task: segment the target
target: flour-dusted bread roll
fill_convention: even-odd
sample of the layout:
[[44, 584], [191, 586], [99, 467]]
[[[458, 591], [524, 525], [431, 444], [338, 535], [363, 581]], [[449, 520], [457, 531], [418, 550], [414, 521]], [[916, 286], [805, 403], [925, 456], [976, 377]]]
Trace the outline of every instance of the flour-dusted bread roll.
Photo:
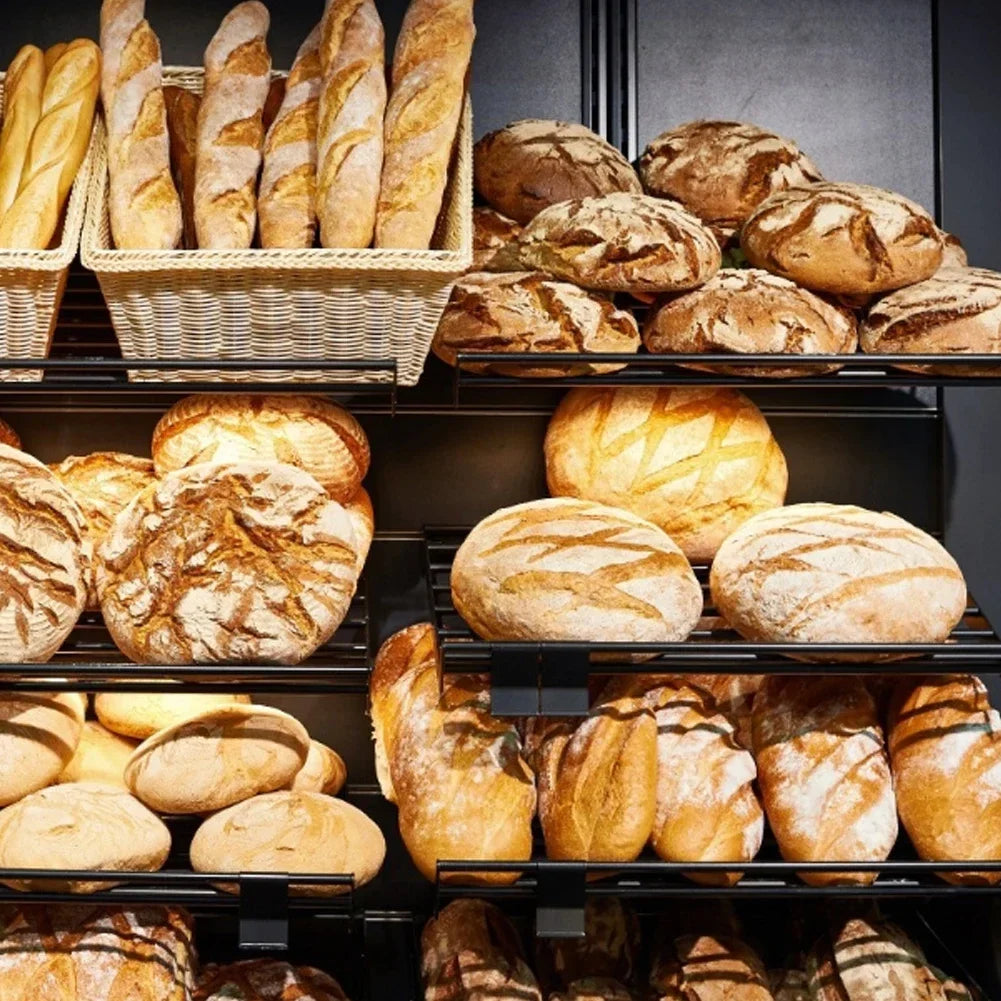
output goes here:
[[659, 197], [675, 199], [699, 217], [725, 242], [743, 223], [759, 203], [777, 191], [821, 180], [820, 172], [794, 142], [752, 124], [728, 121], [699, 120], [686, 123], [664, 133], [651, 141], [640, 158], [639, 170], [646, 192]]
[[[810, 643], [934, 643], [944, 641], [962, 617], [968, 597], [962, 573], [953, 559], [936, 540], [896, 515], [869, 511], [855, 506], [812, 503], [794, 505], [757, 515], [734, 532], [719, 549], [710, 574], [711, 594], [716, 607], [730, 626], [751, 641]], [[864, 654], [836, 654], [839, 659], [869, 660]]]
[[692, 561], [712, 560], [726, 536], [754, 515], [781, 505], [785, 498], [788, 476], [785, 458], [760, 410], [742, 393], [724, 388], [588, 387], [571, 390], [559, 405], [550, 422], [544, 444], [548, 487], [553, 496], [575, 497], [625, 509], [660, 526]]
[[306, 763], [310, 744], [308, 733], [299, 721], [280, 710], [266, 706], [236, 704], [210, 709], [151, 736], [136, 749], [125, 768], [125, 782], [131, 792], [146, 805], [160, 813], [188, 814], [213, 812], [258, 794], [286, 787]]
[[347, 996], [338, 982], [325, 972], [309, 966], [293, 966], [283, 961], [269, 958], [257, 958], [219, 966], [211, 964], [203, 969], [192, 1001], [348, 1001]]
[[35, 458], [5, 444], [0, 444], [0, 483], [5, 501], [0, 507], [0, 536], [9, 542], [0, 548], [0, 570], [5, 580], [6, 600], [0, 610], [0, 661], [15, 663], [47, 662], [70, 633], [84, 607], [92, 549], [84, 517], [76, 501], [51, 471]]
[[[753, 737], [760, 786], [769, 824], [785, 860], [792, 861], [881, 861], [887, 858], [897, 839], [897, 812], [890, 767], [875, 701], [860, 678], [808, 678], [773, 676], [767, 679], [754, 700]], [[847, 873], [802, 872], [801, 878], [810, 885], [868, 884], [876, 880], [876, 871]]]
[[374, 535], [375, 526], [374, 521], [374, 511], [370, 495], [363, 487], [359, 487], [354, 496], [344, 504], [345, 510], [351, 522], [355, 537], [358, 570], [360, 574], [364, 567]]
[[726, 998], [735, 1001], [772, 1001], [765, 968], [759, 956], [747, 945], [736, 937], [713, 934], [686, 934], [664, 943], [655, 952], [651, 960], [650, 984], [655, 996], [665, 1001], [721, 1001]]
[[562, 202], [541, 211], [524, 229], [518, 240], [518, 255], [523, 266], [537, 268], [587, 288], [604, 291], [651, 293], [691, 289], [703, 284], [720, 268], [721, 254], [714, 236], [698, 219], [679, 204], [640, 194], [618, 193]]
[[450, 584], [456, 609], [477, 634], [488, 640], [566, 640], [664, 643], [684, 640], [696, 625], [702, 610], [702, 591], [684, 554], [660, 528], [628, 512], [585, 501], [560, 498], [529, 502], [499, 510], [473, 528], [455, 556]]
[[85, 709], [85, 704], [76, 693], [8, 693], [0, 696], [0, 806], [5, 806], [53, 782], [72, 759], [81, 739]]
[[347, 502], [355, 495], [369, 467], [370, 449], [364, 430], [350, 413], [333, 403], [317, 398], [291, 395], [263, 396], [236, 394], [201, 394], [180, 400], [159, 421], [153, 434], [152, 453], [158, 476], [196, 463], [259, 460], [285, 463], [301, 467], [317, 479], [336, 501]]
[[[171, 838], [167, 827], [138, 800], [120, 787], [94, 782], [78, 782], [52, 786], [31, 794], [0, 812], [0, 868], [17, 869], [22, 868], [112, 871], [156, 871], [162, 867], [169, 854]], [[72, 883], [65, 880], [40, 878], [28, 880], [1, 880], [7, 885], [17, 890], [86, 893], [95, 892], [115, 885], [113, 880]]]
[[457, 282], [438, 326], [432, 346], [434, 353], [449, 365], [457, 366], [459, 352], [537, 353], [541, 356], [537, 366], [463, 363], [468, 371], [532, 378], [547, 378], [614, 372], [624, 365], [580, 363], [562, 364], [546, 355], [564, 353], [636, 353], [640, 343], [636, 321], [628, 311], [616, 309], [610, 298], [588, 292], [568, 282], [554, 280], [542, 272], [470, 273]]
[[[82, 456], [70, 456], [50, 468], [78, 504], [86, 520], [90, 542], [95, 552], [104, 541], [115, 518], [136, 495], [156, 480], [152, 460], [116, 452], [98, 452]], [[92, 610], [101, 607], [96, 591], [95, 571], [92, 563], [88, 568], [88, 583], [87, 608]]]
[[940, 267], [943, 243], [933, 219], [921, 206], [893, 192], [861, 184], [823, 182], [779, 192], [760, 204], [741, 231], [741, 247], [751, 264], [780, 275], [810, 289], [832, 293], [855, 294], [881, 292], [907, 286], [931, 276]]
[[10, 909], [2, 916], [4, 946], [0, 953], [0, 996], [7, 1001], [144, 1001], [191, 1001], [196, 964], [192, 916], [180, 909], [151, 906], [97, 907], [79, 904], [47, 906], [28, 904]]
[[139, 495], [118, 517], [99, 553], [98, 586], [104, 619], [117, 646], [137, 663], [299, 663], [330, 638], [345, 617], [357, 584], [357, 552], [351, 522], [343, 507], [331, 499], [316, 480], [298, 467], [268, 462], [221, 463], [205, 462], [171, 473]]
[[473, 261], [472, 272], [511, 270], [517, 267], [515, 244], [522, 228], [518, 223], [487, 206], [476, 206], [473, 210]]
[[124, 773], [126, 765], [138, 745], [136, 741], [120, 735], [104, 727], [100, 722], [88, 720], [83, 725], [79, 743], [73, 756], [56, 779], [57, 783], [80, 782], [98, 782], [126, 788]]
[[640, 193], [642, 189], [638, 177], [626, 158], [613, 146], [582, 124], [526, 118], [483, 136], [474, 146], [474, 183], [477, 191], [493, 208], [521, 224], [527, 223], [542, 210], [555, 203], [617, 192]]
[[[195, 871], [228, 873], [251, 872], [272, 872], [310, 874], [351, 874], [356, 888], [368, 882], [379, 872], [385, 856], [385, 841], [379, 827], [360, 810], [343, 801], [320, 793], [285, 790], [258, 795], [214, 814], [201, 824], [191, 842], [191, 862]], [[347, 893], [347, 886], [292, 884], [292, 891], [301, 895], [328, 896]], [[231, 892], [236, 888], [223, 883], [221, 889]]]
[[965, 365], [903, 365], [899, 367], [915, 371], [946, 375], [984, 376], [997, 374], [1001, 363], [1001, 273], [985, 269], [963, 267], [942, 269], [923, 281], [884, 296], [873, 306], [861, 327], [860, 344], [866, 353], [906, 354], [943, 354], [953, 356], [972, 353], [998, 355], [998, 364], [985, 366]]
[[[721, 270], [701, 288], [663, 301], [648, 313], [643, 332], [644, 344], [651, 353], [678, 354], [854, 354], [858, 344], [857, 326], [853, 315], [786, 279], [755, 268]], [[742, 376], [791, 377], [831, 372], [839, 366], [702, 366], [690, 363], [686, 367]]]
[[[991, 706], [983, 682], [967, 674], [903, 682], [890, 714], [889, 743], [899, 815], [920, 858], [944, 861], [1001, 860], [1001, 717]], [[1001, 872], [942, 873], [943, 878], [954, 883], [995, 884], [1001, 881]]]
[[306, 761], [286, 786], [292, 790], [312, 792], [321, 792], [332, 796], [337, 794], [343, 786], [347, 776], [346, 764], [337, 752], [318, 741], [311, 739]]
[[250, 696], [225, 694], [99, 692], [94, 695], [94, 711], [103, 726], [114, 733], [143, 741], [157, 732], [210, 709], [235, 703], [250, 703]]

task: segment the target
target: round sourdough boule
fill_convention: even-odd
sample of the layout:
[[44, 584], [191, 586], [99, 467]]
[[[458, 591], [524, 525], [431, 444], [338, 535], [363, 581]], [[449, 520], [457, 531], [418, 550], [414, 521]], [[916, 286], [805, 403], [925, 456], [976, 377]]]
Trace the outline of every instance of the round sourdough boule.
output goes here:
[[321, 792], [334, 797], [343, 786], [347, 776], [346, 766], [342, 758], [336, 752], [319, 741], [311, 740], [306, 761], [299, 772], [297, 772], [287, 787], [293, 790], [302, 791]]
[[[788, 280], [762, 269], [723, 269], [700, 288], [662, 301], [648, 313], [643, 332], [644, 343], [650, 353], [681, 354], [852, 354], [858, 346], [857, 325], [853, 315]], [[840, 366], [704, 366], [690, 364], [685, 367], [732, 375], [788, 378], [835, 371]]]
[[[369, 882], [381, 868], [385, 855], [385, 840], [379, 828], [368, 816], [346, 802], [321, 793], [286, 790], [259, 795], [214, 814], [201, 824], [191, 842], [190, 854], [193, 870], [204, 872], [266, 872], [353, 875], [356, 888]], [[297, 894], [313, 896], [341, 895], [349, 890], [346, 886], [293, 884], [291, 890]], [[236, 892], [233, 884], [220, 884], [228, 892]]]
[[[955, 561], [935, 539], [898, 516], [847, 505], [812, 503], [792, 505], [755, 516], [730, 535], [719, 549], [710, 574], [711, 594], [716, 607], [727, 623], [748, 640], [760, 642], [829, 643], [935, 643], [945, 641], [963, 614], [968, 596], [963, 576]], [[835, 654], [833, 659], [860, 661], [872, 659], [868, 654]]]
[[759, 203], [776, 192], [822, 179], [819, 170], [794, 142], [752, 124], [728, 121], [699, 120], [683, 124], [658, 136], [647, 147], [639, 160], [639, 172], [646, 192], [659, 197], [676, 199], [706, 223], [723, 243], [738, 229]]
[[698, 622], [702, 609], [702, 591], [684, 554], [660, 528], [627, 511], [581, 500], [558, 498], [524, 503], [495, 512], [472, 529], [455, 556], [451, 578], [452, 595], [458, 612], [478, 635], [488, 640], [667, 642], [684, 640]]
[[518, 256], [523, 266], [537, 269], [593, 290], [647, 293], [675, 291], [697, 287], [707, 281], [721, 266], [721, 253], [714, 235], [698, 219], [679, 204], [640, 194], [619, 193], [558, 203], [543, 211], [526, 226], [518, 240]]
[[193, 1001], [349, 1001], [339, 983], [321, 970], [306, 966], [293, 966], [277, 959], [261, 958], [240, 961], [222, 966], [210, 964], [203, 968]]
[[918, 204], [894, 192], [862, 184], [823, 182], [781, 191], [762, 202], [746, 222], [741, 232], [741, 248], [752, 266], [763, 268], [816, 291], [853, 295], [889, 291], [929, 278], [939, 267], [942, 259], [942, 237], [931, 216]]
[[943, 268], [930, 278], [881, 298], [871, 310], [862, 325], [860, 335], [861, 346], [866, 353], [909, 354], [998, 354], [998, 364], [989, 366], [963, 365], [900, 365], [903, 369], [947, 375], [981, 376], [996, 375], [1001, 367], [1001, 273], [985, 269], [969, 268]]
[[523, 228], [513, 220], [486, 206], [476, 206], [473, 210], [473, 265], [470, 270], [474, 272], [510, 270], [512, 266], [516, 267], [513, 245]]
[[76, 624], [85, 602], [92, 549], [83, 514], [72, 496], [47, 467], [30, 455], [0, 443], [0, 492], [4, 501], [0, 506], [0, 574], [3, 578], [6, 599], [0, 607], [0, 661], [10, 663], [45, 663], [51, 658]]
[[[69, 456], [60, 462], [49, 467], [77, 502], [86, 520], [91, 544], [95, 552], [106, 536], [114, 519], [135, 496], [156, 480], [152, 460], [117, 452], [98, 452], [82, 456]], [[97, 610], [100, 606], [95, 586], [93, 565], [88, 568], [87, 610]]]
[[[171, 844], [170, 834], [163, 822], [124, 789], [96, 782], [79, 782], [52, 786], [31, 794], [0, 812], [0, 868], [36, 868], [40, 869], [158, 871], [167, 859]], [[73, 883], [64, 880], [39, 878], [31, 880], [1, 880], [7, 885], [18, 890], [84, 893], [95, 892], [115, 885], [114, 881]]]
[[5, 806], [53, 782], [72, 758], [80, 742], [86, 708], [77, 693], [11, 693], [0, 694], [0, 806]]
[[232, 704], [208, 710], [151, 736], [136, 749], [126, 766], [124, 776], [128, 789], [147, 806], [161, 813], [192, 814], [218, 810], [254, 796], [287, 786], [306, 763], [310, 746], [309, 734], [300, 722], [285, 712], [268, 706]]
[[335, 500], [346, 501], [355, 494], [370, 465], [370, 447], [364, 431], [355, 418], [343, 408], [324, 399], [291, 395], [201, 394], [180, 400], [160, 419], [153, 433], [152, 454], [158, 476], [201, 462], [233, 462], [266, 460], [300, 467], [316, 478]]
[[350, 518], [311, 475], [296, 467], [281, 463], [247, 462], [243, 463], [203, 463], [171, 473], [142, 493], [119, 515], [99, 553], [98, 586], [104, 619], [117, 646], [137, 663], [299, 663], [330, 638], [346, 614], [357, 583], [357, 549]]
[[61, 783], [89, 781], [125, 787], [124, 772], [126, 764], [138, 745], [135, 741], [112, 732], [96, 721], [89, 720], [84, 723], [79, 743], [72, 758], [54, 781]]
[[710, 561], [725, 538], [751, 516], [784, 503], [788, 477], [785, 458], [760, 410], [742, 393], [721, 388], [587, 387], [571, 390], [557, 408], [549, 424], [544, 446], [548, 487], [552, 495], [578, 498], [625, 509], [661, 527], [691, 561]]
[[527, 119], [514, 122], [481, 138], [474, 147], [474, 179], [476, 190], [493, 208], [521, 224], [529, 222], [536, 214], [550, 205], [571, 199], [618, 192], [641, 192], [641, 183], [631, 165], [617, 149], [583, 125], [549, 120]]
[[[457, 281], [438, 326], [432, 347], [435, 354], [448, 364], [456, 367], [458, 352], [525, 353], [551, 354], [568, 353], [636, 353], [640, 343], [638, 327], [631, 313], [617, 309], [609, 298], [587, 292], [568, 282], [555, 280], [540, 272], [513, 272], [501, 274], [470, 274]], [[463, 363], [467, 371], [531, 378], [547, 378], [615, 372], [623, 365], [575, 363], [561, 366], [554, 360], [546, 365], [541, 358], [538, 366]]]
[[344, 507], [353, 528], [357, 553], [357, 568], [359, 575], [364, 567], [374, 534], [374, 510], [370, 496], [364, 487], [359, 487], [358, 491], [349, 501], [345, 502]]
[[250, 695], [174, 693], [134, 693], [102, 692], [94, 696], [94, 711], [103, 726], [115, 733], [142, 741], [157, 732], [212, 708], [235, 703], [248, 704], [251, 700]]
[[4, 420], [0, 418], [0, 443], [7, 445], [15, 449], [21, 450], [22, 446], [21, 439], [15, 430]]

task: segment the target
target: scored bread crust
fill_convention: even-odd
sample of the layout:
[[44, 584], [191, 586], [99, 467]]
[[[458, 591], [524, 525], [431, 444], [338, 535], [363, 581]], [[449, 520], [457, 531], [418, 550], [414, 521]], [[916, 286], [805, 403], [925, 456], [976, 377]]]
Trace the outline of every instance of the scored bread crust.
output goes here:
[[487, 206], [476, 206], [473, 210], [473, 262], [470, 272], [497, 271], [509, 270], [508, 264], [516, 268], [515, 256], [516, 252], [515, 243], [523, 228], [518, 223]]
[[640, 193], [642, 189], [639, 179], [629, 162], [615, 147], [581, 124], [539, 119], [523, 119], [484, 135], [474, 146], [474, 183], [477, 191], [493, 208], [518, 223], [526, 224], [543, 209], [558, 202], [618, 192]]
[[771, 1001], [765, 967], [760, 958], [746, 943], [736, 937], [710, 934], [685, 934], [667, 942], [654, 954], [651, 964], [650, 983], [659, 996], [674, 1001], [724, 1001], [738, 997], [743, 1001]]
[[518, 240], [517, 253], [523, 267], [536, 268], [587, 288], [605, 291], [657, 293], [690, 289], [705, 283], [720, 268], [721, 256], [715, 237], [698, 219], [679, 204], [640, 194], [618, 193], [557, 203], [543, 210], [527, 224]]
[[897, 193], [862, 184], [823, 182], [781, 191], [762, 202], [748, 219], [741, 232], [741, 248], [752, 265], [771, 271], [813, 290], [839, 294], [860, 294], [886, 291], [912, 284], [931, 276], [940, 266], [942, 258], [942, 238], [931, 216], [921, 206]]
[[192, 1001], [348, 1001], [346, 994], [338, 982], [328, 974], [316, 968], [307, 966], [293, 966], [284, 961], [268, 958], [258, 958], [223, 965], [209, 964], [203, 969]]

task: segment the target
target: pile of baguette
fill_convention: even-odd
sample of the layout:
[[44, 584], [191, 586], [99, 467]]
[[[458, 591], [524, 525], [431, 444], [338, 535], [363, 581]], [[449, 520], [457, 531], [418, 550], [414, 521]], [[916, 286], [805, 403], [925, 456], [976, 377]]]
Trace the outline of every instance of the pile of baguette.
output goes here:
[[256, 0], [238, 4], [225, 18], [206, 49], [203, 96], [163, 84], [159, 41], [144, 16], [145, 0], [104, 0], [101, 13], [101, 44], [104, 55], [102, 100], [108, 133], [109, 209], [114, 246], [126, 250], [308, 248], [318, 241], [326, 248], [430, 248], [442, 203], [461, 112], [474, 35], [471, 0], [412, 0], [402, 25], [387, 87], [383, 27], [373, 0], [329, 0], [321, 21], [301, 45], [286, 81], [273, 79], [267, 40], [270, 18], [267, 8]]
[[[749, 123], [700, 120], [679, 125], [651, 141], [635, 168], [613, 147], [582, 125], [529, 118], [483, 136], [474, 149], [474, 181], [483, 204], [474, 209], [474, 270], [456, 285], [432, 346], [439, 358], [454, 366], [460, 352], [539, 354], [539, 363], [467, 363], [468, 370], [532, 378], [608, 373], [623, 364], [559, 361], [557, 354], [634, 353], [643, 345], [650, 354], [707, 354], [843, 355], [857, 352], [901, 354], [998, 354], [996, 331], [1001, 312], [1001, 273], [970, 267], [960, 241], [940, 230], [927, 210], [897, 193], [861, 184], [828, 181], [793, 141]], [[785, 378], [836, 371], [839, 364], [711, 365], [718, 373]], [[997, 365], [910, 366], [900, 367], [951, 374], [982, 375], [997, 372]]]

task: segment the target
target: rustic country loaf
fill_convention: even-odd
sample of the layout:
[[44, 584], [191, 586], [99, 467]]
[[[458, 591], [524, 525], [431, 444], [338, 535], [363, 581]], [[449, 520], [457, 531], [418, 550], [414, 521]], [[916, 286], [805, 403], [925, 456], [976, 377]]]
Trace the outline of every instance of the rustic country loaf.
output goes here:
[[208, 710], [153, 735], [136, 748], [123, 773], [129, 790], [146, 805], [160, 813], [204, 813], [220, 809], [259, 794], [286, 787], [306, 763], [309, 750], [309, 735], [298, 719], [268, 706], [232, 704]]
[[[111, 871], [156, 871], [162, 867], [169, 853], [171, 840], [167, 827], [141, 803], [122, 788], [95, 782], [80, 782], [56, 785], [34, 792], [0, 812], [0, 868], [25, 868]], [[64, 880], [39, 878], [30, 880], [2, 880], [7, 885], [18, 890], [84, 893], [95, 892], [115, 885], [113, 881], [69, 882]]]
[[473, 210], [473, 264], [470, 272], [503, 271], [517, 267], [515, 244], [522, 228], [517, 222], [486, 206], [476, 206]]
[[768, 986], [766, 970], [760, 958], [749, 946], [736, 937], [712, 934], [683, 935], [663, 944], [654, 954], [651, 961], [650, 984], [656, 996], [667, 1001], [725, 1001], [772, 1001]]
[[102, 725], [112, 732], [139, 740], [144, 740], [159, 731], [175, 725], [187, 718], [212, 708], [235, 703], [247, 703], [251, 701], [248, 695], [179, 693], [146, 693], [100, 692], [94, 695], [94, 710]]
[[335, 751], [318, 741], [311, 739], [306, 760], [301, 768], [287, 784], [287, 788], [298, 791], [321, 792], [332, 796], [337, 794], [344, 785], [347, 775], [346, 766], [342, 758]]
[[[713, 601], [728, 624], [749, 640], [761, 642], [830, 643], [934, 643], [944, 641], [963, 615], [967, 596], [963, 576], [954, 560], [937, 541], [897, 516], [846, 505], [813, 503], [795, 505], [759, 514], [743, 524], [721, 546], [711, 569], [710, 584]], [[871, 660], [866, 654], [837, 654], [838, 659]]]
[[[867, 353], [910, 354], [998, 354], [1001, 365], [1001, 273], [984, 269], [962, 267], [942, 269], [923, 281], [891, 293], [880, 299], [870, 311], [860, 329], [861, 348]], [[953, 365], [945, 366], [902, 365], [907, 370], [947, 375], [985, 376], [998, 374], [998, 366]]]
[[[754, 700], [753, 739], [760, 788], [769, 824], [786, 861], [881, 861], [887, 858], [895, 843], [898, 829], [893, 783], [876, 704], [861, 679], [840, 677], [812, 678], [774, 676], [767, 679]], [[876, 871], [845, 873], [803, 872], [800, 877], [810, 885], [868, 884], [876, 880]]]
[[54, 781], [59, 783], [78, 782], [98, 782], [126, 788], [124, 777], [125, 766], [138, 745], [136, 741], [121, 736], [106, 728], [100, 722], [88, 720], [84, 723], [79, 742], [73, 755]]
[[36, 459], [5, 444], [0, 445], [0, 563], [7, 599], [0, 610], [0, 660], [7, 662], [47, 662], [73, 628], [85, 604], [88, 572], [92, 551], [83, 514], [74, 499], [52, 472]]
[[628, 512], [585, 501], [559, 498], [524, 503], [497, 511], [473, 528], [455, 556], [450, 584], [456, 609], [479, 636], [491, 640], [566, 640], [664, 643], [684, 640], [698, 622], [702, 608], [702, 591], [682, 551], [656, 526]]
[[98, 586], [104, 618], [114, 641], [127, 656], [139, 663], [301, 662], [328, 640], [344, 619], [357, 583], [357, 551], [349, 517], [309, 474], [291, 465], [263, 462], [205, 463], [171, 473], [139, 495], [119, 516], [100, 551]]
[[760, 204], [741, 231], [741, 247], [752, 266], [763, 268], [811, 289], [833, 293], [855, 294], [887, 291], [909, 285], [931, 276], [941, 264], [942, 240], [931, 216], [920, 206], [898, 194], [866, 185], [824, 182], [779, 192]]
[[[854, 354], [858, 340], [855, 316], [783, 278], [755, 268], [721, 270], [700, 288], [663, 301], [648, 313], [643, 332], [644, 344], [651, 353], [680, 354]], [[840, 366], [704, 366], [690, 364], [685, 367], [742, 376], [791, 377], [832, 372]]]
[[21, 450], [22, 445], [20, 437], [14, 429], [5, 421], [0, 418], [0, 444], [7, 445], [17, 450]]
[[675, 199], [700, 218], [716, 233], [721, 243], [725, 243], [761, 202], [775, 192], [821, 180], [820, 172], [794, 142], [754, 125], [740, 122], [698, 120], [681, 125], [660, 135], [647, 146], [639, 161], [639, 172], [647, 192], [658, 197]]
[[204, 967], [192, 1001], [349, 1001], [339, 983], [327, 973], [309, 966], [293, 966], [277, 959], [257, 958], [220, 966], [212, 964]]
[[609, 298], [588, 292], [568, 282], [555, 280], [540, 272], [513, 272], [501, 274], [468, 274], [456, 283], [438, 326], [432, 346], [434, 353], [449, 365], [458, 365], [458, 352], [537, 353], [542, 357], [536, 366], [464, 363], [463, 367], [469, 371], [532, 378], [547, 378], [614, 372], [623, 365], [577, 363], [560, 365], [557, 360], [544, 357], [549, 354], [604, 352], [634, 354], [640, 345], [638, 328], [631, 313], [617, 309]]
[[[379, 872], [385, 856], [385, 840], [377, 825], [358, 809], [343, 801], [320, 793], [285, 790], [258, 795], [215, 813], [200, 825], [191, 842], [191, 863], [196, 872], [269, 872], [311, 874], [351, 874], [356, 888], [368, 882]], [[293, 884], [292, 893], [313, 896], [341, 895], [349, 890], [345, 885]], [[237, 891], [233, 884], [219, 884], [227, 892]]]
[[191, 1001], [196, 963], [192, 918], [184, 910], [151, 906], [97, 907], [82, 904], [51, 906], [30, 904], [0, 909], [4, 946], [0, 953], [0, 996], [7, 1001], [105, 1001]]
[[594, 290], [651, 293], [691, 289], [705, 283], [721, 266], [721, 254], [713, 234], [695, 217], [678, 204], [639, 194], [617, 193], [562, 202], [543, 210], [528, 223], [518, 239], [518, 256], [523, 266], [540, 270]]
[[317, 479], [336, 501], [345, 502], [354, 497], [369, 467], [370, 453], [365, 431], [350, 413], [327, 400], [303, 396], [262, 396], [239, 394], [201, 394], [180, 400], [159, 421], [153, 434], [152, 455], [158, 476], [196, 463], [253, 460], [267, 460], [301, 467]]
[[[931, 860], [1001, 860], [1001, 718], [991, 706], [983, 682], [970, 675], [943, 676], [904, 682], [890, 715], [889, 744], [899, 815], [920, 858]], [[995, 884], [1001, 881], [1001, 872], [942, 873], [944, 879], [954, 883]]]
[[551, 495], [576, 497], [628, 510], [660, 526], [692, 561], [711, 560], [726, 537], [751, 516], [783, 504], [788, 478], [785, 458], [760, 410], [738, 391], [720, 388], [588, 387], [571, 390], [556, 409], [545, 437], [546, 476]]
[[548, 206], [569, 200], [621, 192], [640, 193], [642, 189], [637, 175], [627, 160], [617, 149], [582, 124], [526, 118], [483, 136], [474, 146], [474, 183], [477, 191], [493, 208], [523, 225]]

